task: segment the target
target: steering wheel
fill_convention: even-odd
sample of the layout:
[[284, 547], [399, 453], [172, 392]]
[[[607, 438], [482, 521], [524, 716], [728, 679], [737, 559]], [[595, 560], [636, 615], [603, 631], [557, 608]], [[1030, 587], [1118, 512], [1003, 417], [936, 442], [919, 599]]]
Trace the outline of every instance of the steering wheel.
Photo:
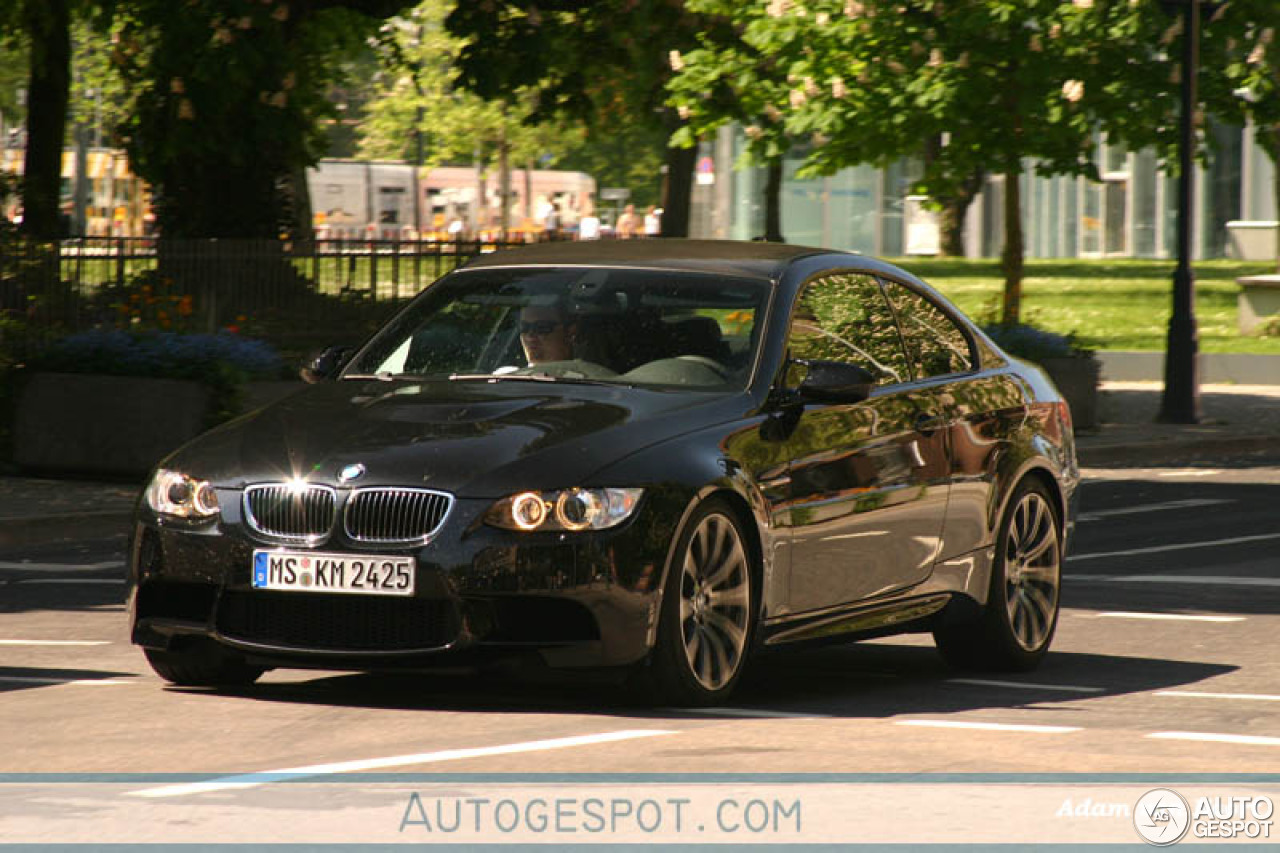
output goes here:
[[727, 379], [731, 376], [729, 369], [715, 359], [706, 356], [698, 355], [683, 355], [677, 356], [678, 360], [699, 364], [708, 368], [714, 372], [723, 379]]

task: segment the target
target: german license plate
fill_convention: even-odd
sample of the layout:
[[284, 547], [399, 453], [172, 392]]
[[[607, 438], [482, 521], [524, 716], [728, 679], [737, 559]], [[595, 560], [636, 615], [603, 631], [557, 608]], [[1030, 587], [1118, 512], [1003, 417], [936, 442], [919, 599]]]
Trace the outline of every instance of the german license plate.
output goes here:
[[265, 550], [255, 550], [253, 557], [252, 587], [258, 589], [296, 591], [408, 596], [414, 593], [414, 559], [402, 557]]

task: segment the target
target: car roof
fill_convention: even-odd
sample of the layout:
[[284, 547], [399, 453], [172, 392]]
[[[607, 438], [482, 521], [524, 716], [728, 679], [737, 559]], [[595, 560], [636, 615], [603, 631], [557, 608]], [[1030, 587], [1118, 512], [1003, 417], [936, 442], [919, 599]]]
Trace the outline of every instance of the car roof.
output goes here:
[[758, 241], [694, 240], [660, 238], [547, 242], [480, 255], [465, 265], [465, 269], [541, 266], [597, 266], [728, 273], [776, 281], [788, 265], [798, 259], [818, 255], [843, 255], [846, 261], [860, 259], [857, 255], [824, 249]]

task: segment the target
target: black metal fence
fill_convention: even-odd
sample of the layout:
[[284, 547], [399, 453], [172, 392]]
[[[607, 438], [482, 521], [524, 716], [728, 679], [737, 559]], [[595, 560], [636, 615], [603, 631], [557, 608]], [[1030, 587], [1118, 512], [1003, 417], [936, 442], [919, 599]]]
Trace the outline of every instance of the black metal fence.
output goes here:
[[263, 240], [160, 240], [153, 238], [76, 238], [53, 244], [0, 243], [0, 346], [19, 359], [53, 339], [88, 329], [150, 330], [240, 334], [264, 339], [290, 357], [330, 343], [357, 343], [404, 302], [440, 276], [475, 256], [519, 244], [487, 241], [328, 240], [299, 242]]

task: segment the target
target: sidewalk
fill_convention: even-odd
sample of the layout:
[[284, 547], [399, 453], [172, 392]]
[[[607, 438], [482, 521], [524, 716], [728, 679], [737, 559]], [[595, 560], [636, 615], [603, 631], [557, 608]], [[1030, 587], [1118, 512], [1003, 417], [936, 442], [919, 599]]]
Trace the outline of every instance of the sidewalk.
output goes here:
[[1077, 435], [1077, 452], [1082, 467], [1173, 466], [1193, 461], [1201, 454], [1240, 454], [1271, 450], [1280, 459], [1280, 385], [1249, 385], [1205, 384], [1200, 386], [1201, 423], [1193, 425], [1155, 423], [1163, 393], [1163, 382], [1104, 381], [1100, 387], [1100, 429]]
[[[1201, 392], [1202, 423], [1194, 425], [1154, 424], [1164, 386], [1157, 382], [1105, 382], [1101, 384], [1100, 429], [1077, 435], [1078, 453], [1082, 467], [1173, 466], [1187, 464], [1203, 454], [1231, 454], [1270, 451], [1280, 459], [1280, 385], [1202, 385]], [[0, 548], [20, 547], [66, 539], [103, 538], [128, 532], [133, 506], [144, 484], [104, 483], [0, 475]]]

